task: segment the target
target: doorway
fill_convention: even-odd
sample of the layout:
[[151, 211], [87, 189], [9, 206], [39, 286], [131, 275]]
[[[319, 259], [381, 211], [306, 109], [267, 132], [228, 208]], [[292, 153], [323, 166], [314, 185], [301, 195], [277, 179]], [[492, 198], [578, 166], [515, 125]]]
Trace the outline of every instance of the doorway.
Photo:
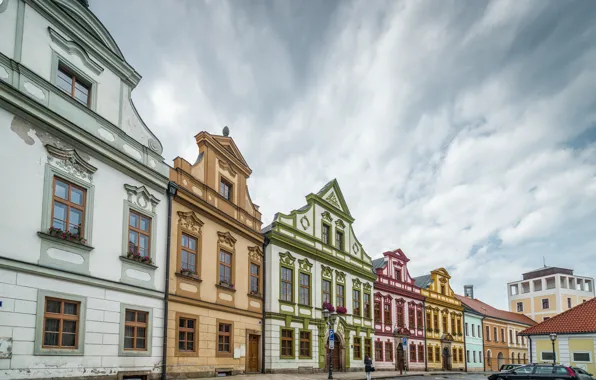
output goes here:
[[404, 349], [402, 343], [399, 343], [397, 347], [396, 362], [396, 366], [397, 370], [402, 371], [406, 369], [405, 366], [404, 353]]
[[502, 368], [500, 367], [505, 364], [504, 356], [502, 352], [499, 352], [497, 358], [497, 366], [496, 370], [498, 371]]
[[259, 359], [258, 361], [259, 356], [260, 336], [258, 335], [249, 334], [248, 348], [247, 359], [247, 372], [259, 372]]
[[442, 369], [447, 371], [451, 370], [451, 357], [450, 353], [451, 351], [449, 346], [445, 346], [443, 349], [442, 356]]
[[[339, 338], [337, 332], [335, 335], [334, 348], [332, 352], [332, 371], [341, 371], [342, 366], [341, 359], [341, 352], [343, 351], [343, 347]], [[325, 369], [329, 370], [328, 369], [329, 361], [329, 340], [327, 340], [326, 350], [325, 365]]]

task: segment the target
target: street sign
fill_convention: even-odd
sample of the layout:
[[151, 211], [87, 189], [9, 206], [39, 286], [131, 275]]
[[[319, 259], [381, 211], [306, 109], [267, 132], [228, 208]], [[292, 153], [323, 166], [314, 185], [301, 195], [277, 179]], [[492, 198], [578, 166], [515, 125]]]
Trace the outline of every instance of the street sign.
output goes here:
[[334, 331], [335, 330], [331, 329], [329, 331], [329, 349], [332, 350], [334, 349]]
[[407, 338], [403, 337], [405, 338], [402, 338], [402, 344], [405, 345], [407, 344]]

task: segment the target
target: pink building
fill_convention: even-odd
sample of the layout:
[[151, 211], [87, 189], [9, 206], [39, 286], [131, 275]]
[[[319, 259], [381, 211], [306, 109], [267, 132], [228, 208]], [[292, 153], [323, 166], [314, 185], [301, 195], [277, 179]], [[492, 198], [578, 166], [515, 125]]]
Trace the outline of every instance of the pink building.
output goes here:
[[391, 252], [385, 252], [383, 258], [373, 260], [373, 268], [378, 278], [374, 285], [374, 323], [375, 331], [374, 358], [375, 368], [379, 370], [393, 370], [401, 368], [412, 370], [425, 370], [424, 317], [424, 298], [406, 268], [409, 260], [400, 249]]

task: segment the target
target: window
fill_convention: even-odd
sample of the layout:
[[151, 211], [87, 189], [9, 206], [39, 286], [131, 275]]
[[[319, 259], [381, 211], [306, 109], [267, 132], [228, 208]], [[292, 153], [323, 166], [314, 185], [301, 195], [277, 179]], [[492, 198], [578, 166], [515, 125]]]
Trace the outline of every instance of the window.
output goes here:
[[391, 342], [385, 342], [385, 361], [391, 362], [392, 360], [393, 362], [393, 343]]
[[468, 336], [469, 336], [469, 334], [468, 323], [465, 323], [465, 335]]
[[391, 326], [392, 325], [391, 316], [391, 305], [389, 302], [385, 302], [384, 305], [384, 312], [383, 314], [384, 324]]
[[435, 331], [438, 331], [439, 327], [438, 316], [438, 312], [435, 311], [434, 316], [434, 327]]
[[573, 362], [586, 363], [591, 363], [592, 361], [590, 352], [573, 352]]
[[470, 351], [468, 350], [466, 350], [466, 362], [470, 363]]
[[344, 285], [337, 284], [336, 287], [336, 305], [337, 307], [341, 306], [345, 306], [344, 301], [345, 297], [344, 290]]
[[493, 332], [494, 332], [494, 336], [493, 337], [495, 342], [498, 342], [498, 331], [497, 327], [494, 327]]
[[378, 361], [383, 361], [383, 347], [381, 342], [380, 341], [376, 341], [375, 344], [375, 360]]
[[374, 310], [374, 317], [375, 323], [382, 323], [381, 312], [381, 302], [377, 300], [375, 301]]
[[59, 65], [56, 75], [56, 85], [62, 90], [80, 103], [89, 106], [90, 104], [90, 90], [91, 86], [88, 82], [84, 82], [69, 70], [62, 65]]
[[311, 332], [309, 331], [300, 331], [300, 352], [299, 350], [300, 357], [310, 358], [311, 356]]
[[86, 202], [86, 190], [81, 187], [77, 186], [58, 177], [54, 177], [53, 189], [52, 212], [52, 227], [67, 232], [78, 235], [82, 238], [84, 234], [84, 221]]
[[293, 302], [293, 270], [288, 268], [282, 267], [281, 270], [281, 300], [288, 302]]
[[422, 345], [418, 345], [418, 361], [420, 362], [424, 362], [425, 358], [424, 357], [424, 346]]
[[401, 281], [401, 270], [399, 269], [395, 269], [395, 279], [399, 281]]
[[516, 340], [515, 338], [516, 342], [516, 345], [519, 345], [520, 341], [519, 343], [519, 336], [517, 332], [516, 333]]
[[284, 357], [294, 357], [294, 341], [293, 343], [294, 337], [293, 338], [294, 333], [294, 330], [290, 329], [282, 329], [281, 346], [281, 356]]
[[473, 363], [476, 363], [477, 362], [476, 355], [476, 351], [473, 351], [472, 354], [473, 359]]
[[416, 354], [417, 352], [415, 344], [411, 343], [410, 346], [410, 356], [409, 360], [413, 362], [416, 362], [417, 360]]
[[364, 298], [364, 317], [366, 318], [370, 318], [371, 316], [370, 311], [370, 295], [366, 293], [365, 292], [363, 296]]
[[[481, 333], [481, 327], [479, 324], [477, 327], [478, 333], [478, 337], [481, 338], [482, 338]], [[488, 332], [488, 327], [487, 330]]]
[[232, 201], [233, 194], [232, 189], [233, 189], [233, 185], [229, 182], [222, 178], [220, 181], [220, 191], [219, 191], [222, 196], [229, 201]]
[[125, 314], [124, 350], [130, 350], [147, 351], [147, 341], [148, 313], [144, 311], [126, 309]]
[[516, 373], [525, 374], [530, 374], [533, 372], [534, 366], [524, 366], [515, 369]]
[[517, 302], [516, 308], [517, 306], [517, 312], [523, 312], [523, 303], [521, 302]]
[[426, 325], [427, 325], [426, 327], [427, 329], [431, 329], [432, 327], [431, 319], [431, 315], [432, 314], [428, 313], [426, 315]]
[[353, 314], [359, 316], [360, 316], [361, 311], [360, 304], [360, 291], [358, 290], [353, 290]]
[[186, 234], [182, 233], [181, 242], [181, 270], [185, 270], [193, 273], [198, 274], [197, 261], [197, 239], [193, 237]]
[[260, 266], [256, 264], [252, 263], [250, 265], [250, 292], [253, 294], [260, 294]]
[[344, 246], [343, 231], [336, 230], [335, 239], [335, 247], [339, 250], [344, 250]]
[[322, 299], [323, 303], [326, 302], [331, 303], [331, 282], [328, 280], [323, 280], [322, 283]]
[[542, 299], [542, 309], [549, 309], [549, 299]]
[[328, 244], [329, 244], [330, 227], [328, 225], [324, 224], [322, 224], [322, 239], [323, 243]]
[[429, 362], [433, 362], [434, 360], [434, 351], [432, 347], [428, 347], [428, 358]]
[[129, 212], [129, 252], [146, 257], [150, 256], [150, 243], [151, 219], [135, 211], [131, 210]]
[[417, 323], [418, 329], [422, 329], [423, 327], [423, 321], [422, 312], [421, 310], [417, 310], [417, 314], [416, 312], [417, 318]]
[[196, 319], [180, 317], [178, 325], [178, 351], [187, 353], [190, 352], [196, 352], [195, 340]]
[[220, 250], [219, 269], [219, 280], [220, 284], [228, 285], [232, 285], [232, 255], [226, 251]]
[[440, 348], [437, 345], [435, 348], [435, 361], [437, 362], [441, 362]]
[[361, 344], [361, 339], [363, 339], [359, 337], [355, 337], [354, 340], [353, 348], [354, 352], [354, 359], [362, 359]]
[[490, 330], [489, 326], [486, 326], [486, 330], [485, 337], [487, 341], [490, 341]]
[[[472, 323], [471, 328], [471, 333], [472, 337], [475, 337], [476, 336], [476, 332], [475, 327]], [[466, 333], [467, 335], [467, 332]]]
[[443, 333], [447, 333], [448, 330], [447, 315], [444, 314], [442, 318], [442, 323]]
[[300, 285], [299, 292], [299, 303], [303, 305], [307, 305], [310, 306], [310, 275], [304, 273], [300, 273], [299, 276], [300, 281], [299, 284]]
[[479, 351], [478, 354], [479, 362], [482, 363], [482, 357], [483, 353]]
[[441, 294], [446, 295], [446, 289], [445, 285], [441, 285], [440, 287], [441, 291]]
[[365, 350], [365, 355], [368, 355], [372, 360], [372, 338], [364, 338]]
[[543, 317], [543, 321], [545, 321], [551, 318], [549, 317]]
[[511, 363], [514, 364], [515, 364], [515, 353], [512, 352], [511, 355]]
[[415, 310], [413, 306], [414, 305], [410, 305], [408, 309], [409, 328], [412, 330], [413, 330], [416, 328], [415, 323]]
[[79, 330], [80, 302], [66, 300], [62, 299], [45, 297], [45, 301], [43, 327], [43, 341], [42, 348], [65, 349], [77, 349], [79, 340], [78, 338]]
[[452, 314], [451, 321], [451, 332], [452, 334], [456, 334], [456, 322], [454, 317]]
[[233, 352], [233, 325], [230, 323], [222, 322], [218, 322], [217, 343], [217, 356], [231, 356]]
[[572, 300], [571, 298], [567, 298], [567, 307], [570, 308], [572, 307]]
[[462, 335], [462, 323], [461, 319], [457, 319], [457, 331], [459, 335]]
[[458, 362], [457, 348], [456, 350], [455, 346], [453, 349], [452, 347], [452, 354], [453, 360], [454, 362]]
[[505, 334], [504, 329], [501, 329], [501, 342], [506, 342], [505, 338]]
[[403, 327], [404, 323], [404, 315], [403, 317], [404, 309], [403, 304], [396, 303], [396, 310], [397, 326], [402, 327]]
[[553, 361], [554, 359], [554, 353], [552, 352], [541, 352], [541, 360], [544, 361]]
[[513, 331], [511, 330], [509, 330], [509, 342], [512, 343], [513, 341]]
[[554, 371], [554, 367], [551, 365], [547, 366], [537, 366], [535, 367], [534, 374], [552, 374]]

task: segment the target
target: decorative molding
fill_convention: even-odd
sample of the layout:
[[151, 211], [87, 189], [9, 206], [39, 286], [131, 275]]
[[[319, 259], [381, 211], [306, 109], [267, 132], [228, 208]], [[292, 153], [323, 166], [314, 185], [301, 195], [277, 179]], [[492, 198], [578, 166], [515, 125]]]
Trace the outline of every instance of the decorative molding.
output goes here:
[[53, 42], [55, 43], [67, 52], [72, 55], [73, 54], [78, 56], [86, 67], [90, 69], [94, 74], [99, 75], [104, 71], [103, 67], [102, 67], [92, 59], [90, 57], [83, 47], [82, 47], [77, 43], [73, 41], [68, 41], [61, 35], [50, 27], [48, 27], [48, 31], [50, 35]]
[[230, 247], [234, 248], [237, 240], [232, 236], [230, 232], [223, 232], [217, 231], [218, 237], [218, 242], [221, 244], [225, 244], [229, 246]]
[[372, 287], [370, 283], [364, 283], [363, 287], [364, 289], [364, 291], [369, 292], [370, 292]]
[[345, 273], [338, 270], [335, 270], [336, 276], [336, 282], [344, 284], [345, 282]]
[[263, 253], [260, 247], [258, 246], [254, 246], [250, 247], [249, 245], [248, 250], [249, 259], [259, 264], [263, 261], [262, 260]]
[[447, 281], [447, 279], [443, 277], [440, 277], [439, 280], [442, 284], [445, 284]]
[[331, 192], [325, 199], [338, 208], [341, 209], [339, 202], [334, 192]]
[[353, 252], [356, 254], [359, 252], [359, 247], [355, 242], [352, 247]]
[[235, 177], [237, 173], [236, 172], [233, 168], [232, 165], [225, 161], [221, 159], [218, 159], [218, 161], [219, 167], [220, 167], [224, 170], [228, 171], [232, 176], [233, 177]]
[[59, 148], [48, 143], [45, 147], [48, 153], [48, 158], [49, 162], [75, 176], [91, 182], [93, 178], [93, 174], [97, 171], [97, 168], [89, 164], [73, 149], [64, 148], [66, 149]]
[[143, 209], [148, 210], [154, 214], [156, 207], [160, 200], [151, 194], [144, 185], [140, 186], [136, 186], [125, 184], [124, 187], [126, 189], [128, 196], [128, 202], [132, 203], [137, 205]]
[[339, 228], [344, 229], [345, 227], [345, 226], [344, 222], [340, 219], [337, 219], [335, 223], [337, 228]]
[[306, 258], [303, 259], [299, 260], [298, 259], [299, 264], [299, 268], [304, 271], [310, 273], [312, 268], [313, 264], [309, 262], [310, 261]]
[[333, 220], [329, 212], [327, 211], [326, 211], [321, 214], [322, 215], [322, 219], [329, 222], [332, 222]]
[[362, 284], [360, 280], [361, 279], [356, 278], [352, 280], [353, 284], [353, 288], [355, 289], [359, 289], [361, 288], [361, 284]]
[[293, 266], [296, 259], [293, 257], [289, 251], [287, 251], [283, 253], [279, 253], [280, 258], [280, 262], [285, 265], [292, 266]]
[[306, 216], [303, 216], [300, 220], [301, 225], [304, 230], [307, 230], [310, 226], [310, 222]]
[[201, 234], [202, 232], [202, 226], [205, 224], [197, 216], [193, 211], [186, 212], [178, 211], [177, 213], [179, 218], [178, 221], [179, 226], [187, 229], [196, 233]]
[[333, 278], [333, 271], [331, 267], [323, 265], [321, 265], [321, 269], [322, 275], [324, 278], [331, 279]]

